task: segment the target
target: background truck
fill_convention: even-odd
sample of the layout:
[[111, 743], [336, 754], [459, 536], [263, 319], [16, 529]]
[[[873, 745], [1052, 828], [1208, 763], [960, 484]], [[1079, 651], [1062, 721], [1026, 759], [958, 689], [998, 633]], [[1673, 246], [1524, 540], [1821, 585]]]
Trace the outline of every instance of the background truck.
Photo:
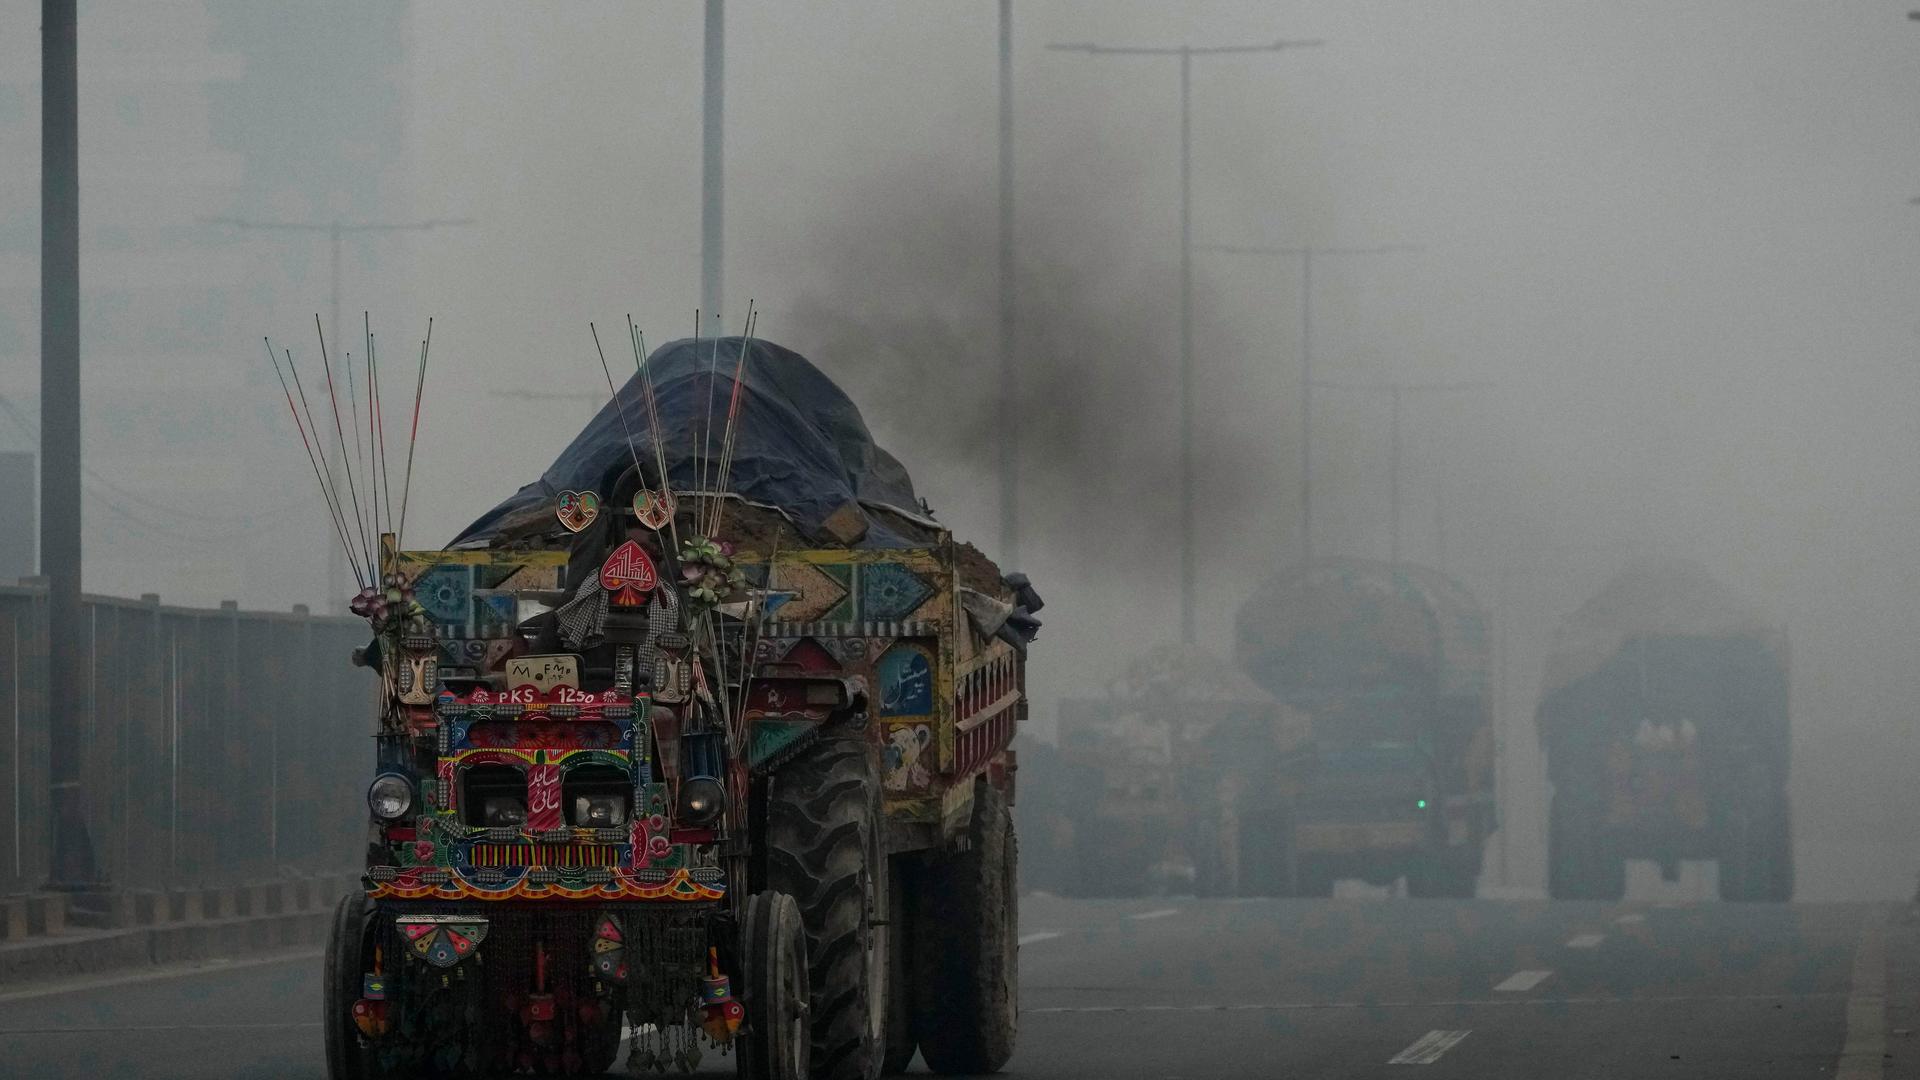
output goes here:
[[1242, 819], [1241, 829], [1270, 839], [1269, 877], [1255, 887], [1286, 894], [1328, 895], [1336, 878], [1357, 878], [1382, 886], [1403, 878], [1413, 896], [1473, 896], [1485, 841], [1495, 825], [1488, 637], [1484, 613], [1457, 581], [1429, 568], [1350, 559], [1327, 559], [1266, 582], [1244, 603], [1236, 622], [1237, 657], [1243, 672], [1282, 704], [1304, 716], [1311, 734], [1295, 764], [1296, 792]]
[[[361, 596], [377, 635], [362, 657], [382, 678], [364, 888], [341, 901], [326, 967], [325, 1034], [333, 1079], [424, 1073], [598, 1074], [616, 1059], [626, 1029], [631, 1068], [695, 1068], [703, 1047], [735, 1050], [743, 1077], [864, 1079], [904, 1068], [917, 1049], [937, 1073], [990, 1073], [1012, 1053], [1017, 1011], [1016, 845], [1011, 817], [1014, 763], [1008, 744], [1025, 713], [1024, 660], [1040, 601], [1021, 577], [1008, 578], [924, 513], [900, 465], [873, 444], [854, 405], [804, 358], [768, 343], [729, 339], [666, 345], [538, 480], [481, 518], [444, 551], [384, 551], [382, 589]], [[735, 470], [719, 466], [723, 419]]]
[[1271, 888], [1285, 853], [1264, 830], [1272, 803], [1292, 792], [1287, 763], [1304, 736], [1303, 725], [1271, 696], [1225, 660], [1194, 646], [1163, 646], [1135, 661], [1104, 697], [1062, 700], [1059, 715], [1059, 759], [1044, 786], [1065, 796], [1053, 801], [1067, 836], [1048, 854], [1064, 865], [1064, 887], [1076, 895], [1111, 896], [1175, 893], [1215, 896], [1251, 895]]
[[1661, 560], [1635, 565], [1619, 575], [1567, 619], [1556, 635], [1536, 719], [1553, 787], [1549, 833], [1549, 889], [1555, 898], [1619, 899], [1625, 890], [1625, 859], [1651, 858], [1672, 881], [1683, 858], [1718, 859], [1721, 897], [1739, 900], [1789, 900], [1794, 885], [1787, 786], [1789, 759], [1788, 652], [1783, 634], [1694, 563]]

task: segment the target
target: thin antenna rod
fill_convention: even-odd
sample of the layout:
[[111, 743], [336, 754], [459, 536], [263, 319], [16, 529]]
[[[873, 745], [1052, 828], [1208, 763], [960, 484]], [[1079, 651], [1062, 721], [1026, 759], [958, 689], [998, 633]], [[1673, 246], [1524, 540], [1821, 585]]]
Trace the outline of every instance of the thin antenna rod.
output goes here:
[[736, 366], [728, 408], [727, 420], [723, 435], [721, 456], [717, 480], [716, 506], [712, 526], [713, 533], [717, 535], [724, 517], [725, 503], [720, 499], [729, 491], [731, 470], [738, 433], [744, 365], [753, 344], [758, 314], [750, 298], [745, 327]]
[[410, 483], [419, 422], [420, 408], [432, 332], [432, 318], [429, 317], [426, 339], [422, 342], [416, 382], [416, 393], [408, 445], [407, 458], [399, 523], [396, 533], [396, 548], [399, 548], [399, 540], [403, 536], [410, 490]]
[[[328, 512], [329, 519], [335, 528], [336, 534], [343, 546], [348, 546], [347, 537], [324, 479], [310, 439], [300, 419], [298, 408], [294, 405], [292, 391], [276, 357], [271, 349], [270, 339], [263, 338], [269, 359], [283, 388], [283, 393], [305, 450]], [[360, 583], [356, 566], [356, 583]]]
[[634, 350], [637, 374], [640, 378], [655, 453], [657, 476], [663, 498], [674, 505], [668, 516], [668, 528], [676, 559], [680, 544], [677, 528], [678, 507], [668, 472], [667, 458], [653, 383], [644, 343], [644, 334], [639, 331], [628, 314], [629, 328]]
[[[325, 473], [342, 530], [351, 534], [346, 524], [346, 503], [340, 496], [338, 479], [332, 473], [321, 430], [312, 417], [310, 405], [290, 349], [284, 350], [289, 372], [294, 376], [294, 385], [307, 419], [307, 428], [312, 433], [319, 452], [321, 467]], [[357, 581], [362, 578], [358, 554], [353, 546], [349, 535], [347, 557], [354, 570]]]
[[368, 467], [365, 473], [370, 489], [369, 507], [372, 524], [371, 531], [375, 553], [375, 585], [379, 585], [384, 575], [380, 564], [385, 560], [380, 556], [381, 538], [381, 483], [376, 436], [377, 423], [376, 390], [373, 365], [370, 323], [370, 314], [363, 310], [363, 338], [364, 344], [363, 361], [368, 389], [367, 437]]
[[[358, 460], [360, 480], [371, 483], [364, 455], [365, 446], [359, 442], [361, 427], [357, 404], [358, 397], [351, 354], [349, 350], [344, 357], [345, 378], [349, 388], [349, 413], [356, 433], [354, 443], [355, 456]], [[369, 567], [373, 565], [372, 544], [369, 538], [367, 514], [362, 513], [359, 525], [363, 541], [366, 547]], [[374, 492], [370, 489], [369, 512], [373, 506]]]
[[372, 367], [372, 376], [376, 391], [375, 398], [376, 426], [379, 433], [379, 455], [382, 488], [388, 529], [393, 529], [396, 520], [393, 511], [388, 453], [385, 442], [384, 399], [377, 359], [377, 340], [369, 329], [369, 356]]
[[635, 468], [636, 480], [644, 486], [645, 479], [631, 429], [624, 411], [624, 406], [620, 399], [618, 390], [615, 386], [594, 323], [590, 321], [589, 326], [616, 411], [619, 416], [625, 437]]
[[[346, 446], [342, 421], [338, 407], [337, 390], [331, 371], [330, 362], [318, 314], [315, 315], [316, 324], [336, 429], [336, 433], [343, 460], [343, 470], [347, 476], [349, 491], [354, 508], [356, 522], [359, 529], [363, 555], [367, 558], [367, 566], [372, 566], [371, 550], [365, 532], [365, 518], [360, 506], [351, 461], [346, 454]], [[350, 359], [347, 365], [351, 376]]]
[[[705, 536], [703, 508], [698, 501], [700, 494], [706, 492], [708, 467], [707, 458], [708, 435], [710, 431], [713, 393], [713, 376], [711, 365], [707, 382], [708, 398], [705, 412], [694, 449], [694, 457], [697, 464], [694, 515], [695, 531]], [[694, 362], [696, 372], [698, 361], [698, 347], [701, 342], [701, 312], [695, 309]]]

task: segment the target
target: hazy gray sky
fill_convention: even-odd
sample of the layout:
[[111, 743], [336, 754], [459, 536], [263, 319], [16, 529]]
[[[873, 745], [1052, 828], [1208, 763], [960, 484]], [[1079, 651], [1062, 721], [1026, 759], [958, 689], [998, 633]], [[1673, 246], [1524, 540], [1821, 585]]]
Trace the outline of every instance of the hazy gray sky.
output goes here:
[[[1777, 614], [1793, 638], [1803, 891], [1819, 897], [1857, 878], [1883, 894], [1909, 890], [1920, 856], [1900, 842], [1920, 821], [1905, 791], [1913, 769], [1920, 519], [1920, 314], [1920, 29], [1897, 3], [1015, 3], [1017, 155], [1030, 437], [1025, 562], [1051, 603], [1032, 682], [1043, 707], [1057, 695], [1093, 693], [1134, 651], [1177, 634], [1169, 456], [1174, 444], [1178, 101], [1174, 61], [1047, 52], [1046, 41], [1215, 44], [1321, 37], [1320, 49], [1196, 61], [1193, 83], [1194, 232], [1205, 243], [1420, 244], [1419, 252], [1321, 262], [1314, 311], [1321, 374], [1352, 382], [1489, 380], [1490, 390], [1408, 404], [1402, 482], [1405, 557], [1446, 564], [1507, 620], [1509, 732], [1525, 762], [1543, 638], [1635, 549], [1692, 555]], [[353, 251], [344, 307], [371, 309], [392, 354], [437, 318], [415, 497], [416, 541], [437, 542], [541, 469], [596, 405], [496, 395], [603, 391], [585, 323], [634, 316], [657, 342], [687, 333], [698, 288], [700, 4], [414, 4], [406, 23], [405, 144], [356, 146], [364, 167], [392, 177], [391, 215], [475, 218], [477, 225]], [[765, 335], [811, 355], [867, 404], [869, 421], [956, 532], [990, 545], [997, 533], [990, 462], [995, 138], [995, 4], [735, 3], [728, 5], [727, 324], [755, 297]], [[1299, 275], [1291, 262], [1198, 255], [1203, 548], [1201, 638], [1225, 649], [1234, 605], [1297, 545]], [[1328, 392], [1316, 409], [1318, 550], [1385, 556], [1388, 433], [1383, 399]], [[251, 490], [275, 505], [309, 498], [305, 461], [268, 409], [234, 435], [241, 476], [219, 482], [131, 451], [112, 424], [89, 427], [93, 465], [188, 502]], [[229, 576], [143, 583], [129, 550], [90, 552], [90, 588], [272, 604], [320, 600], [318, 574], [287, 576], [279, 552], [307, 540], [235, 530]], [[224, 310], [233, 370], [254, 369], [231, 409], [279, 408], [252, 357], [264, 332], [306, 349], [326, 279], [302, 266], [253, 309]], [[32, 72], [36, 4], [4, 0], [0, 66]], [[17, 82], [28, 121], [6, 128], [10, 186], [33, 185], [35, 88]], [[32, 348], [0, 375], [0, 392], [33, 402]], [[1846, 829], [1885, 838], [1886, 852], [1825, 846]], [[324, 95], [324, 84], [288, 77], [288, 99]]]

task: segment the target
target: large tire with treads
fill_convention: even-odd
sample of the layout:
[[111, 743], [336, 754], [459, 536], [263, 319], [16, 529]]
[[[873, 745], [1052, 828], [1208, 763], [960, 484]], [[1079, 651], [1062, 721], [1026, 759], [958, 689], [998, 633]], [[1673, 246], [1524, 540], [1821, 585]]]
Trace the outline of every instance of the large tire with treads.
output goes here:
[[886, 1048], [889, 977], [889, 886], [880, 782], [865, 739], [853, 735], [823, 739], [803, 756], [780, 768], [772, 777], [767, 809], [767, 887], [794, 897], [806, 929], [811, 994], [812, 1074], [817, 1080], [873, 1080], [881, 1074]]
[[930, 1069], [944, 1075], [969, 1075], [997, 1072], [1011, 1056], [1016, 1038], [1018, 1005], [1017, 841], [1009, 806], [1003, 793], [981, 778], [977, 782], [966, 850], [938, 854], [930, 859], [920, 892], [919, 1000], [925, 1002], [916, 1024], [920, 1051]]
[[362, 1046], [358, 1029], [352, 1017], [352, 1009], [363, 993], [363, 950], [367, 934], [366, 897], [357, 891], [345, 895], [335, 909], [324, 965], [323, 1010], [322, 1022], [328, 1080], [369, 1080], [379, 1074], [371, 1054]]
[[739, 1080], [807, 1080], [811, 1042], [806, 1021], [809, 996], [805, 931], [798, 909], [788, 894], [764, 891], [748, 898], [741, 924], [740, 935], [745, 977], [742, 992], [747, 1021], [736, 1048]]

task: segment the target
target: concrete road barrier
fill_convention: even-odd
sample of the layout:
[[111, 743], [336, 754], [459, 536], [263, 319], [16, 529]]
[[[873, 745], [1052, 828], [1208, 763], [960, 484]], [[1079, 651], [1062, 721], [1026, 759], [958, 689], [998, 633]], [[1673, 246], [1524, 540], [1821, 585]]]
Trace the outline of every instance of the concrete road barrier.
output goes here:
[[360, 887], [358, 874], [341, 874], [165, 892], [122, 892], [88, 897], [86, 924], [69, 919], [72, 898], [62, 894], [37, 894], [0, 898], [0, 987], [15, 988], [41, 981], [120, 971], [155, 965], [212, 960], [325, 943], [332, 909], [341, 896]]

